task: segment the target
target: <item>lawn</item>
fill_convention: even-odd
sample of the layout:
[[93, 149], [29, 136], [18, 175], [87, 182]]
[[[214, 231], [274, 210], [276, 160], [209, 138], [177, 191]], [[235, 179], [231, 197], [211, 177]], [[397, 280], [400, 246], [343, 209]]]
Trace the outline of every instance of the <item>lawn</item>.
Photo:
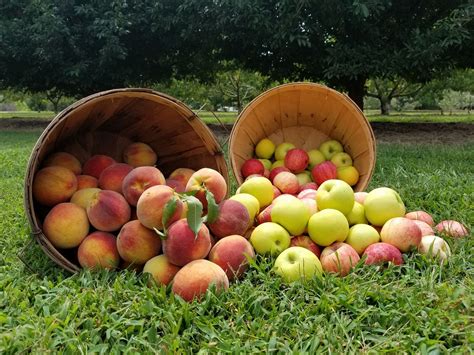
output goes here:
[[[231, 285], [229, 291], [220, 295], [209, 293], [202, 302], [188, 304], [170, 295], [167, 289], [147, 286], [147, 277], [128, 271], [92, 274], [86, 271], [71, 275], [57, 267], [44, 255], [36, 244], [29, 244], [29, 229], [23, 207], [23, 179], [29, 154], [40, 132], [36, 131], [20, 132], [0, 132], [0, 317], [0, 354], [11, 354], [20, 352], [115, 353], [171, 352], [175, 353], [208, 352], [321, 352], [350, 353], [354, 352], [431, 353], [451, 351], [459, 353], [468, 353], [474, 350], [474, 244], [472, 236], [461, 240], [449, 240], [453, 255], [447, 264], [441, 265], [415, 254], [405, 255], [405, 264], [400, 267], [360, 267], [343, 279], [328, 275], [304, 284], [285, 285], [270, 272], [271, 261], [259, 259], [242, 280]], [[474, 146], [468, 144], [451, 146], [379, 144], [376, 170], [369, 189], [379, 186], [389, 186], [399, 191], [409, 210], [423, 209], [431, 213], [437, 221], [449, 218], [460, 220], [472, 227], [474, 223]], [[17, 257], [19, 252], [26, 261], [28, 268]]]

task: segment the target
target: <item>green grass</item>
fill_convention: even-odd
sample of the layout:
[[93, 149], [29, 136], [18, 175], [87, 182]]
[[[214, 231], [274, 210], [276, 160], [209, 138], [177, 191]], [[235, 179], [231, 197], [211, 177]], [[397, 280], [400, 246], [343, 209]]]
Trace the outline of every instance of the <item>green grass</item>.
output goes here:
[[53, 118], [55, 116], [54, 112], [48, 111], [43, 111], [39, 112], [35, 111], [0, 111], [0, 119], [22, 118], [41, 119], [49, 120]]
[[[0, 353], [35, 352], [97, 353], [212, 352], [248, 353], [253, 352], [351, 352], [434, 353], [445, 352], [470, 353], [474, 346], [474, 264], [472, 235], [464, 240], [449, 240], [454, 256], [443, 266], [415, 254], [405, 254], [405, 265], [401, 267], [360, 267], [345, 278], [329, 276], [302, 284], [285, 285], [270, 272], [271, 260], [258, 259], [243, 279], [231, 285], [229, 291], [220, 295], [209, 293], [202, 302], [188, 304], [172, 296], [167, 288], [147, 287], [147, 278], [129, 271], [91, 274], [85, 271], [72, 276], [57, 267], [44, 255], [36, 244], [29, 245], [29, 227], [23, 211], [23, 180], [28, 157], [40, 131], [0, 133]], [[474, 176], [474, 147], [470, 145], [441, 146], [380, 144], [378, 148], [377, 165], [370, 187], [389, 186], [398, 190], [410, 210], [422, 208], [433, 214], [435, 220], [454, 218], [473, 226]], [[19, 251], [35, 273], [30, 272], [17, 257]]]

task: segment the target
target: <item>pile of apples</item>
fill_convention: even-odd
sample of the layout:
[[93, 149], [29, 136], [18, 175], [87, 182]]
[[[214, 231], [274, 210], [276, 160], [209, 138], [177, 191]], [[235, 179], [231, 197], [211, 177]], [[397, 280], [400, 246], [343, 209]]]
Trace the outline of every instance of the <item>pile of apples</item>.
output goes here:
[[343, 150], [343, 146], [339, 141], [332, 139], [323, 142], [318, 149], [312, 149], [307, 152], [303, 149], [297, 148], [292, 143], [284, 142], [277, 146], [267, 137], [258, 142], [255, 148], [255, 157], [245, 161], [241, 168], [241, 175], [245, 180], [257, 176], [264, 176], [270, 179], [277, 190], [281, 193], [295, 194], [305, 189], [316, 189], [325, 181], [331, 179], [340, 179], [352, 186], [356, 185], [359, 179], [359, 172], [353, 165], [352, 157]]

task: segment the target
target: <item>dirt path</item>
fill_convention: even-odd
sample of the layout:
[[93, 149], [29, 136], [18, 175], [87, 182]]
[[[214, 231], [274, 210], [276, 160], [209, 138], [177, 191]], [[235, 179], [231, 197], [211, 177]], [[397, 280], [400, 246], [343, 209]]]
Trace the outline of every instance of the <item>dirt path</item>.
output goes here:
[[[468, 123], [387, 123], [373, 122], [372, 126], [377, 142], [386, 142], [414, 144], [419, 143], [452, 144], [474, 143], [474, 124]], [[24, 119], [18, 118], [16, 119], [4, 119], [0, 120], [0, 131], [9, 130], [20, 130], [43, 129], [50, 123], [46, 120]], [[228, 133], [232, 129], [232, 125], [226, 125], [226, 129], [220, 125], [210, 123], [209, 128], [220, 138], [225, 139]]]

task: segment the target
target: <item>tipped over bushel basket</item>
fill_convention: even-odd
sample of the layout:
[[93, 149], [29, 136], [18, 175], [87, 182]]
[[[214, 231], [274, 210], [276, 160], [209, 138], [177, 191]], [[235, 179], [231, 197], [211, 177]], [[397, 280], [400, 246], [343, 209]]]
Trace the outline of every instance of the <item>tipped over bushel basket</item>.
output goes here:
[[40, 136], [30, 156], [25, 179], [24, 203], [26, 212], [34, 237], [46, 254], [55, 262], [68, 271], [75, 272], [81, 268], [75, 261], [75, 249], [67, 250], [59, 250], [52, 245], [42, 232], [42, 223], [47, 209], [37, 203], [33, 198], [32, 187], [35, 174], [42, 166], [43, 161], [51, 152], [64, 151], [74, 154], [83, 164], [93, 154], [106, 154], [121, 162], [123, 149], [132, 142], [143, 142], [149, 144], [158, 155], [157, 167], [167, 176], [176, 168], [184, 167], [196, 170], [203, 167], [213, 168], [221, 173], [228, 183], [228, 170], [222, 150], [214, 135], [192, 110], [181, 102], [167, 95], [147, 89], [136, 89], [129, 88], [105, 91], [83, 98], [67, 108], [56, 116]]
[[293, 143], [297, 148], [309, 150], [318, 148], [322, 142], [331, 139], [338, 140], [343, 145], [344, 149], [353, 159], [353, 164], [360, 174], [359, 182], [353, 187], [355, 191], [362, 191], [366, 189], [374, 170], [376, 154], [375, 139], [371, 126], [364, 115], [354, 102], [345, 95], [327, 87], [312, 83], [290, 83], [273, 88], [261, 94], [245, 107], [235, 123], [230, 136], [229, 155], [232, 170], [239, 185], [243, 182], [241, 167], [246, 160], [254, 157], [254, 150], [257, 143], [264, 138], [269, 138], [277, 145], [283, 142]]

